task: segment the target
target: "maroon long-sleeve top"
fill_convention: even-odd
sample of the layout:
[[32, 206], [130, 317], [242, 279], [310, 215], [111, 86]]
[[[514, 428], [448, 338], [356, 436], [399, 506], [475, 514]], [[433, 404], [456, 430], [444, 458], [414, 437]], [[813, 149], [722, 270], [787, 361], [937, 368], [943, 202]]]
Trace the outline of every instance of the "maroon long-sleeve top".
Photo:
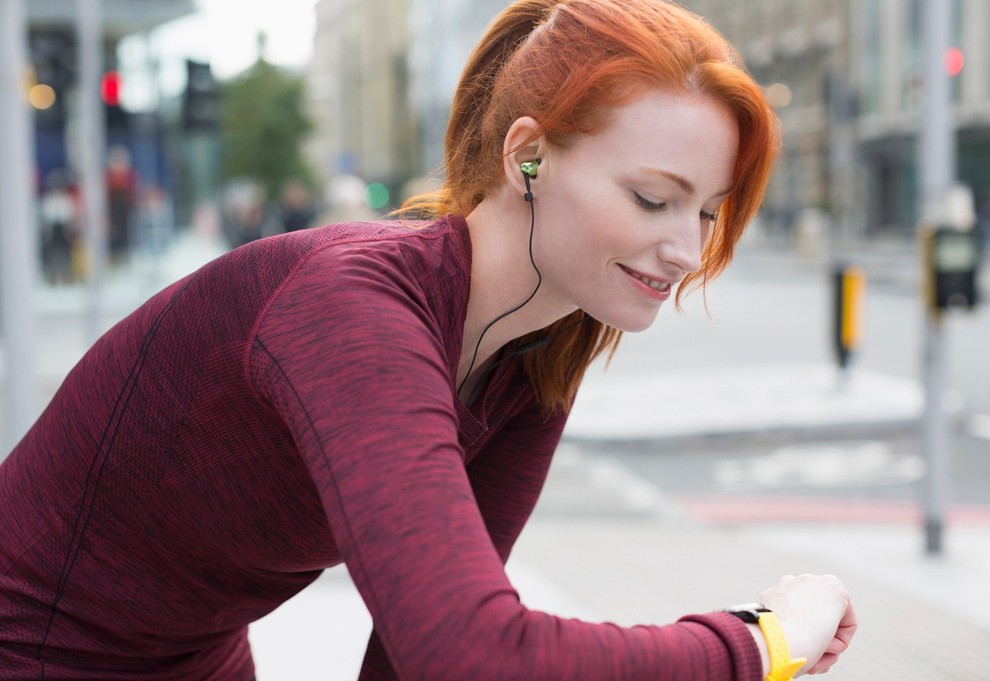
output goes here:
[[162, 291], [102, 337], [75, 367], [37, 423], [0, 467], [0, 679], [120, 679], [247, 680], [254, 675], [246, 627], [309, 584], [325, 568], [345, 563], [376, 624], [361, 675], [364, 680], [679, 679], [754, 681], [761, 677], [760, 657], [746, 626], [724, 613], [693, 616], [667, 626], [623, 627], [566, 620], [525, 608], [502, 567], [536, 501], [567, 414], [543, 415], [516, 361], [499, 364], [480, 397], [467, 408], [456, 398], [455, 380], [470, 282], [470, 241], [463, 218], [450, 217], [416, 230], [394, 223], [341, 225], [273, 237], [239, 248]]

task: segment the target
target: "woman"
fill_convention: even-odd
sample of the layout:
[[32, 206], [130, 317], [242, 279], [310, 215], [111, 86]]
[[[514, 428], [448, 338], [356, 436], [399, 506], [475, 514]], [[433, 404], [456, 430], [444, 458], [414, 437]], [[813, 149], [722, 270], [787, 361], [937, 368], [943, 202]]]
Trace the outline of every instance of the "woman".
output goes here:
[[560, 619], [524, 608], [502, 567], [537, 498], [581, 376], [596, 354], [614, 349], [620, 332], [646, 329], [676, 285], [699, 283], [721, 272], [761, 199], [777, 144], [774, 116], [726, 42], [694, 15], [659, 0], [521, 0], [502, 12], [475, 50], [457, 92], [447, 138], [446, 183], [438, 194], [412, 201], [407, 210], [437, 218], [426, 224], [350, 224], [281, 235], [239, 248], [163, 291], [104, 336], [73, 371], [38, 422], [0, 470], [0, 679], [250, 679], [253, 674], [246, 627], [303, 588], [325, 568], [345, 563], [376, 623], [360, 679], [759, 679], [830, 668], [857, 626], [846, 589], [831, 577], [786, 578], [762, 595], [773, 616], [753, 609], [689, 616], [672, 625], [628, 628]]

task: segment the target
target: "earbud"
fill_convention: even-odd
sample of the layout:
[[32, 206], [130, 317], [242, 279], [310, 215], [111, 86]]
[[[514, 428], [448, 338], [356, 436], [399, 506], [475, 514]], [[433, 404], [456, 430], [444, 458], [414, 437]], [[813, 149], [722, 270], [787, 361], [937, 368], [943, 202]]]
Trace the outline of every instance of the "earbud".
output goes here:
[[541, 159], [537, 159], [534, 161], [529, 161], [523, 162], [520, 166], [522, 172], [529, 178], [536, 179], [538, 172], [538, 168], [541, 163]]
[[527, 192], [524, 195], [524, 199], [530, 202], [533, 200], [533, 196], [530, 185], [530, 180], [536, 178], [538, 173], [538, 168], [541, 163], [541, 159], [538, 158], [533, 161], [527, 161], [520, 164], [520, 168], [523, 174]]

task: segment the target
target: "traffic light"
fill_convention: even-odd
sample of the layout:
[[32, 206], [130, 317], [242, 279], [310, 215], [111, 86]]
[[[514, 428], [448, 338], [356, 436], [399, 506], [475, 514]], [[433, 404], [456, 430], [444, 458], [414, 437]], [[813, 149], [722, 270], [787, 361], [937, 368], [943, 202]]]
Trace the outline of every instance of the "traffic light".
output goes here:
[[957, 77], [961, 72], [965, 63], [965, 57], [963, 51], [959, 48], [954, 46], [947, 49], [943, 55], [943, 66], [949, 77]]
[[122, 84], [120, 74], [115, 70], [109, 70], [103, 74], [100, 85], [101, 93], [101, 99], [107, 106], [116, 107], [120, 105], [120, 99]]
[[112, 69], [107, 71], [101, 76], [100, 85], [100, 95], [103, 103], [108, 130], [125, 130], [129, 124], [129, 118], [127, 113], [121, 106], [121, 95], [123, 87], [123, 82], [118, 71]]
[[969, 311], [974, 310], [978, 302], [979, 289], [978, 285], [982, 246], [979, 233], [973, 229], [958, 229], [946, 226], [924, 229], [920, 234], [923, 259], [923, 290], [925, 301], [930, 312], [935, 315], [951, 308], [961, 308]]
[[185, 129], [191, 131], [213, 131], [219, 126], [219, 96], [217, 83], [213, 76], [209, 63], [198, 62], [186, 59], [187, 85], [183, 94], [182, 107], [182, 124]]

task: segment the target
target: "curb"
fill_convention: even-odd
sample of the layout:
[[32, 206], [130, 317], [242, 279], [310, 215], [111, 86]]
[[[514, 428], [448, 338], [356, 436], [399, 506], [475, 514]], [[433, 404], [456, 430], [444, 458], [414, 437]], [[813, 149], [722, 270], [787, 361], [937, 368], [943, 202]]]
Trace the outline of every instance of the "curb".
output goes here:
[[582, 447], [601, 448], [622, 452], [633, 452], [649, 449], [659, 453], [689, 453], [694, 450], [703, 450], [732, 444], [744, 439], [750, 444], [759, 443], [769, 448], [791, 443], [797, 440], [847, 440], [870, 438], [886, 438], [915, 436], [920, 434], [922, 425], [920, 418], [905, 418], [905, 419], [819, 425], [770, 427], [757, 430], [733, 429], [675, 433], [645, 437], [622, 438], [565, 433], [561, 441]]

